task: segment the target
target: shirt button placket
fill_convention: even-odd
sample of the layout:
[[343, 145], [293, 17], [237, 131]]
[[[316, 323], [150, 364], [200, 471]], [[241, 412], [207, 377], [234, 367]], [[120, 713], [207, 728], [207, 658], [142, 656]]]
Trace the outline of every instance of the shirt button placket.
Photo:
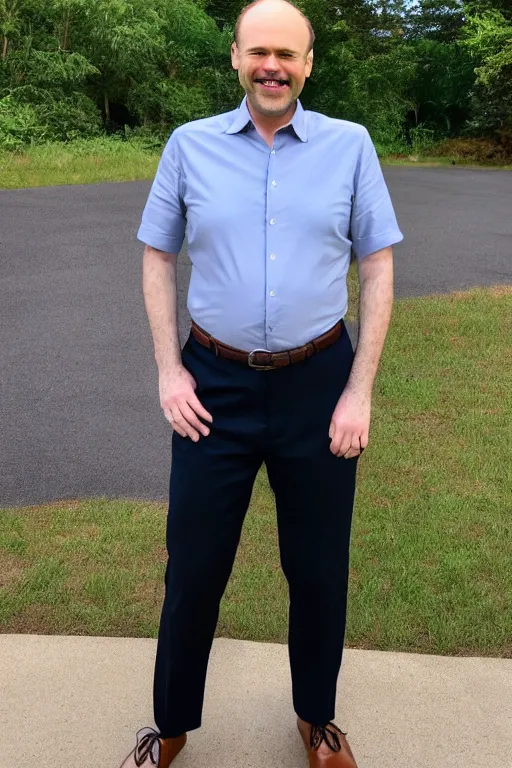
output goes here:
[[277, 258], [275, 250], [275, 227], [278, 223], [275, 213], [275, 191], [278, 185], [275, 176], [275, 164], [276, 148], [271, 149], [269, 163], [269, 185], [267, 188], [267, 201], [268, 221], [269, 227], [267, 241], [266, 275], [267, 281], [267, 331], [271, 333], [274, 329], [275, 321], [275, 299], [277, 291], [276, 286], [274, 269], [271, 269], [269, 274], [268, 262], [275, 262]]

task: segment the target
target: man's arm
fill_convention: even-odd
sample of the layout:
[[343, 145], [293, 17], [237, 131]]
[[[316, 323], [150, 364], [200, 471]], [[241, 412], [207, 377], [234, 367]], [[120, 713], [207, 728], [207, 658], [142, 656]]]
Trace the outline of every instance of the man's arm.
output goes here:
[[145, 304], [154, 344], [156, 361], [160, 372], [171, 372], [181, 365], [181, 353], [179, 341], [177, 314], [177, 292], [176, 288], [177, 254], [171, 254], [146, 246], [144, 251], [143, 262], [143, 289]]
[[349, 380], [334, 412], [329, 433], [331, 440], [331, 451], [339, 457], [352, 458], [358, 455], [368, 445], [371, 414], [371, 401], [374, 383], [392, 315], [394, 273], [392, 247], [388, 247], [367, 256], [358, 263], [360, 287], [359, 334], [358, 343]]
[[153, 338], [156, 360], [159, 372], [160, 403], [166, 417], [182, 437], [189, 437], [197, 443], [200, 433], [206, 437], [210, 431], [198, 418], [211, 422], [213, 418], [203, 407], [195, 394], [196, 384], [195, 380], [182, 364], [177, 317], [177, 292], [176, 288], [177, 254], [168, 253], [146, 246], [143, 258], [143, 290], [146, 309]]

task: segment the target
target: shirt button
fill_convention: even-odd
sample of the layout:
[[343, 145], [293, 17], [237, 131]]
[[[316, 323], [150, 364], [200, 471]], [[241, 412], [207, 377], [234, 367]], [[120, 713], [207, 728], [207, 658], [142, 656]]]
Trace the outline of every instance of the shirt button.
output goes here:
[[276, 219], [271, 219], [270, 221], [270, 225], [275, 225], [276, 223]]
[[269, 326], [268, 328], [271, 333], [273, 330], [273, 326]]
[[272, 186], [275, 187], [277, 187], [277, 181], [273, 180], [272, 182]]
[[272, 290], [271, 289], [270, 294], [271, 297], [275, 297], [275, 295], [276, 295], [274, 290]]
[[272, 253], [270, 256], [270, 259], [273, 261], [277, 260], [276, 259], [276, 254]]
[[275, 155], [276, 154], [276, 150], [274, 149], [272, 149], [271, 152], [272, 155]]

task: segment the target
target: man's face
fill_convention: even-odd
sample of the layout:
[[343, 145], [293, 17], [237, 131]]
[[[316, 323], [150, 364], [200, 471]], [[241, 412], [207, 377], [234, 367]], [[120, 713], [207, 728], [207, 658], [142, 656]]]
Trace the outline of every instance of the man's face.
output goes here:
[[293, 7], [284, 4], [264, 3], [249, 12], [242, 22], [238, 43], [232, 45], [232, 66], [238, 73], [240, 82], [246, 93], [250, 104], [260, 114], [270, 117], [284, 116], [302, 92], [306, 78], [312, 73], [313, 53], [308, 51], [310, 42], [309, 31], [304, 20]]

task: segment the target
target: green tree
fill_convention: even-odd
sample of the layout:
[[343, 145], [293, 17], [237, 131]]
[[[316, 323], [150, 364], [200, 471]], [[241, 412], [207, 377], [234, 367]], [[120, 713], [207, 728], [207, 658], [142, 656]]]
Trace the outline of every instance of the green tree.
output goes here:
[[454, 136], [460, 131], [470, 116], [470, 107], [469, 103], [471, 91], [474, 81], [474, 66], [468, 53], [458, 41], [449, 43], [430, 38], [419, 38], [408, 43], [410, 54], [415, 63], [415, 74], [410, 84], [409, 93], [413, 110], [413, 122], [415, 128], [422, 124], [439, 136], [445, 135]]
[[482, 14], [468, 16], [464, 31], [463, 42], [475, 65], [476, 80], [472, 94], [472, 115], [467, 127], [474, 135], [491, 134], [504, 130], [512, 132], [512, 22], [506, 19], [502, 13], [496, 10], [488, 10]]
[[[122, 130], [125, 122], [164, 137], [180, 123], [234, 108], [242, 94], [236, 74], [231, 70], [229, 50], [236, 18], [247, 0], [23, 0], [0, 0], [0, 144], [18, 146], [21, 142], [94, 135], [101, 131]], [[493, 135], [508, 130], [512, 113], [512, 0], [349, 0], [299, 0], [298, 4], [311, 19], [316, 33], [314, 70], [301, 98], [306, 107], [365, 124], [382, 148], [402, 147], [408, 136], [455, 136], [465, 131], [477, 135]]]
[[433, 40], [443, 43], [452, 43], [458, 39], [465, 20], [465, 8], [462, 0], [418, 0], [405, 10], [404, 18], [406, 35], [409, 40]]
[[16, 0], [0, 0], [0, 32], [2, 36], [2, 60], [6, 59], [8, 51], [10, 38], [19, 31], [20, 24], [19, 17], [19, 9]]

